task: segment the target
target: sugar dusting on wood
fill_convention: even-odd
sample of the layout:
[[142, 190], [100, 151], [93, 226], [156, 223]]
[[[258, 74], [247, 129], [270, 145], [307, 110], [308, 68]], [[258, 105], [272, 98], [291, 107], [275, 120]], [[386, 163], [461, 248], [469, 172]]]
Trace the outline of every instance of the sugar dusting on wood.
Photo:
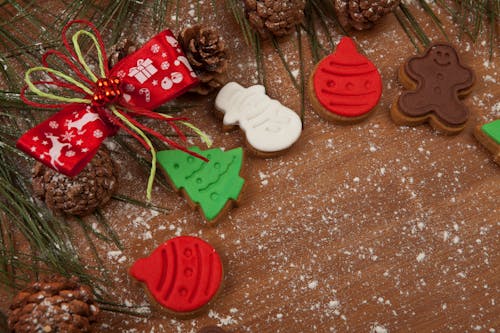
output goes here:
[[[500, 181], [498, 169], [471, 136], [471, 127], [457, 137], [443, 137], [426, 126], [411, 128], [394, 126], [388, 114], [391, 103], [401, 89], [396, 79], [397, 67], [415, 51], [392, 17], [374, 32], [353, 34], [356, 42], [380, 69], [384, 82], [384, 94], [374, 116], [360, 124], [340, 126], [321, 120], [306, 103], [305, 129], [300, 142], [284, 156], [265, 160], [248, 156], [245, 165], [246, 190], [242, 203], [215, 227], [202, 226], [198, 213], [190, 210], [185, 200], [170, 190], [156, 185], [152, 203], [171, 209], [171, 213], [165, 214], [115, 201], [103, 210], [124, 245], [123, 251], [103, 242], [95, 242], [109, 271], [110, 283], [105, 291], [119, 302], [135, 307], [144, 317], [103, 313], [101, 329], [131, 333], [148, 332], [195, 332], [205, 324], [219, 325], [231, 332], [371, 332], [422, 331], [425, 326], [436, 332], [476, 331], [495, 332], [498, 328], [498, 251], [500, 222], [497, 201]], [[132, 263], [168, 239], [180, 235], [197, 235], [213, 244], [224, 259], [226, 277], [222, 292], [203, 315], [189, 320], [174, 319], [155, 307], [140, 284], [133, 282], [126, 272]], [[494, 61], [479, 61], [477, 91], [464, 101], [473, 111], [473, 122], [489, 121], [500, 116], [498, 54], [495, 49]], [[216, 17], [211, 11], [202, 21], [217, 26], [232, 50], [230, 78], [245, 85], [257, 83], [255, 59], [244, 43], [235, 24], [225, 27], [233, 18], [219, 9]], [[300, 107], [300, 98], [272, 45], [264, 44], [266, 84], [270, 95], [297, 111]], [[215, 145], [231, 148], [245, 143], [240, 132], [221, 133], [221, 125], [210, 113], [213, 100], [199, 98], [200, 107], [183, 112], [214, 139]], [[146, 177], [130, 159], [111, 145], [111, 149], [120, 166], [121, 193], [141, 199]], [[464, 45], [464, 62], [471, 63], [475, 58], [488, 59], [488, 48], [484, 45], [473, 45], [454, 39], [454, 45]], [[295, 35], [281, 42], [295, 78], [300, 76]], [[183, 24], [196, 23], [196, 8], [191, 7], [180, 20]], [[83, 250], [90, 253], [90, 246], [82, 245]], [[101, 227], [96, 223], [93, 227], [97, 232]], [[308, 74], [313, 64], [307, 64]]]

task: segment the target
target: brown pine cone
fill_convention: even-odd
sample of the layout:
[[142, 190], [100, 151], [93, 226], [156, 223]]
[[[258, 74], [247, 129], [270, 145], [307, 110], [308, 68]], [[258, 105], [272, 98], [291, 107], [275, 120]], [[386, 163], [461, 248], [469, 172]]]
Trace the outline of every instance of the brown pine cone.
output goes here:
[[12, 333], [33, 333], [37, 332], [44, 333], [54, 333], [58, 332], [63, 333], [92, 332], [92, 325], [96, 320], [99, 310], [98, 306], [94, 301], [93, 294], [90, 288], [84, 285], [80, 285], [77, 278], [72, 278], [68, 279], [60, 276], [54, 276], [34, 283], [17, 294], [14, 298], [10, 306], [10, 314], [8, 320], [9, 327]]
[[245, 8], [245, 12], [250, 24], [260, 34], [262, 38], [268, 38], [271, 36], [281, 37], [291, 33], [296, 25], [301, 23], [304, 17], [305, 0], [244, 0]]
[[47, 207], [57, 214], [65, 214], [78, 216], [82, 216], [90, 214], [97, 208], [102, 206], [109, 201], [111, 197], [117, 188], [117, 173], [110, 155], [107, 149], [101, 147], [92, 160], [77, 176], [71, 178], [58, 173], [52, 169], [47, 167], [40, 163], [36, 163], [33, 170], [33, 180], [32, 184], [35, 195], [46, 203]]
[[178, 38], [180, 44], [189, 62], [198, 76], [201, 83], [190, 91], [206, 95], [225, 84], [225, 79], [224, 75], [226, 70], [228, 57], [225, 45], [225, 43], [214, 28], [195, 25], [184, 29], [180, 34]]
[[364, 30], [372, 28], [374, 24], [384, 16], [394, 10], [399, 4], [401, 0], [334, 0], [335, 8], [337, 17], [341, 25], [346, 29], [353, 28], [357, 30]]
[[120, 60], [133, 53], [137, 50], [137, 46], [129, 40], [125, 38], [124, 38], [112, 47], [109, 53], [108, 58], [108, 67], [111, 68], [117, 64]]

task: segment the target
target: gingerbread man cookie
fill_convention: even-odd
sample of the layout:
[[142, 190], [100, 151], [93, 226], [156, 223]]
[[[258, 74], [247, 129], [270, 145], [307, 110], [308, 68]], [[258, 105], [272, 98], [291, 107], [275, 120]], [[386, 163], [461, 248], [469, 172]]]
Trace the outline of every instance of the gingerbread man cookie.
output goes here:
[[428, 48], [423, 55], [411, 57], [400, 69], [399, 76], [402, 83], [409, 91], [404, 91], [394, 103], [391, 109], [391, 116], [396, 124], [413, 126], [428, 122], [436, 129], [448, 134], [456, 134], [465, 128], [470, 112], [460, 99], [469, 94], [475, 80], [474, 72], [468, 67], [462, 64], [456, 50], [450, 45], [446, 43], [435, 43]]

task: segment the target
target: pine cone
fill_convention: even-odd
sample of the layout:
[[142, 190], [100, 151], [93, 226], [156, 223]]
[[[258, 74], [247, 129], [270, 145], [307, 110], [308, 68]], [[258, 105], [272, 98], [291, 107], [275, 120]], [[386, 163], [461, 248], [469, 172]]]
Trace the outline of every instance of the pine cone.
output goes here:
[[394, 10], [399, 4], [401, 0], [334, 0], [335, 8], [337, 17], [341, 25], [346, 29], [353, 28], [357, 30], [364, 30], [372, 28], [374, 24], [387, 14]]
[[244, 0], [245, 8], [245, 12], [248, 19], [253, 28], [258, 31], [262, 38], [268, 38], [272, 35], [280, 37], [290, 34], [296, 25], [302, 22], [304, 15], [305, 0]]
[[214, 28], [196, 25], [184, 29], [180, 34], [178, 38], [180, 44], [189, 62], [200, 79], [200, 84], [191, 90], [200, 94], [205, 95], [220, 87], [225, 84], [225, 80], [224, 76], [226, 69], [228, 56], [226, 50], [225, 43]]
[[120, 60], [133, 53], [137, 50], [137, 46], [133, 43], [125, 38], [124, 38], [112, 47], [109, 53], [108, 62], [108, 67], [111, 68], [115, 66]]
[[77, 278], [72, 278], [68, 279], [60, 276], [54, 276], [34, 283], [17, 294], [14, 298], [10, 306], [11, 311], [8, 320], [8, 324], [12, 333], [30, 333], [34, 332], [47, 333], [49, 332], [54, 333], [92, 332], [91, 326], [96, 320], [99, 310], [93, 298], [93, 294], [91, 290], [88, 286], [80, 285]]
[[111, 197], [117, 187], [117, 182], [116, 171], [110, 155], [107, 149], [101, 147], [92, 160], [77, 176], [71, 178], [58, 173], [52, 169], [47, 167], [40, 163], [36, 163], [33, 172], [33, 182], [32, 184], [35, 195], [45, 202], [48, 208], [59, 214], [63, 213], [70, 215], [83, 216], [92, 213], [96, 208], [104, 205]]

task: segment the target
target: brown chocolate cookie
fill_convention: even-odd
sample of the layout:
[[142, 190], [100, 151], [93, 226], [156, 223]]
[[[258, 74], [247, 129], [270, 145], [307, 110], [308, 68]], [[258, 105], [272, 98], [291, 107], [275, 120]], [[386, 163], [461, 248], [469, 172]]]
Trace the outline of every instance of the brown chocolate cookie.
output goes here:
[[399, 76], [402, 83], [408, 90], [403, 92], [391, 107], [391, 115], [396, 124], [413, 126], [428, 122], [435, 128], [449, 134], [457, 133], [465, 128], [470, 112], [460, 99], [469, 93], [475, 81], [474, 72], [468, 67], [462, 64], [456, 51], [449, 43], [433, 43], [423, 55], [411, 57], [400, 69]]

